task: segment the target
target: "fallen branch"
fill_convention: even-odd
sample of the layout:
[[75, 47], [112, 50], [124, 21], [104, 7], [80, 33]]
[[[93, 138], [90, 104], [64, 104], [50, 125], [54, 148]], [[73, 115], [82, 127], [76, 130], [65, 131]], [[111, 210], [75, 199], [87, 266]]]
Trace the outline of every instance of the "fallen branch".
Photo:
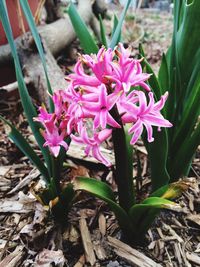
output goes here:
[[[67, 16], [66, 18], [62, 18], [52, 23], [48, 24], [44, 26], [39, 26], [38, 29], [39, 33], [41, 36], [43, 40], [45, 40], [47, 46], [50, 51], [53, 55], [56, 55], [72, 42], [76, 37], [76, 35], [73, 28], [69, 18]], [[91, 20], [94, 15], [93, 14], [91, 6], [91, 0], [86, 0], [82, 1], [79, 1], [78, 10], [79, 13], [82, 18], [86, 24], [90, 23]], [[10, 47], [7, 43], [6, 45], [4, 45], [0, 46], [0, 66], [2, 66], [6, 64], [11, 62], [12, 59]], [[19, 36], [15, 41], [15, 42], [17, 49], [21, 46], [22, 36]]]

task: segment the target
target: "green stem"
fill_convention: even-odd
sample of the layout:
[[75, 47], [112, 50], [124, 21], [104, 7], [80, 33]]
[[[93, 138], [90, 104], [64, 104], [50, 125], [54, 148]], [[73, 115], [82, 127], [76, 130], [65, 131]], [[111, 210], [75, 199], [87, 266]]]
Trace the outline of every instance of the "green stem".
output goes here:
[[58, 159], [52, 156], [52, 176], [55, 192], [57, 196], [59, 196], [61, 192], [60, 181], [60, 163]]
[[133, 180], [133, 161], [132, 163], [133, 151], [132, 147], [130, 144], [130, 139], [128, 135], [126, 133], [122, 123], [116, 106], [114, 106], [114, 107], [111, 111], [112, 116], [116, 119], [119, 124], [120, 124], [121, 128], [117, 128], [113, 129], [112, 137], [113, 139], [115, 158], [116, 172], [115, 177], [118, 188], [119, 202], [120, 206], [127, 212], [128, 212], [130, 208], [135, 202], [135, 198]]

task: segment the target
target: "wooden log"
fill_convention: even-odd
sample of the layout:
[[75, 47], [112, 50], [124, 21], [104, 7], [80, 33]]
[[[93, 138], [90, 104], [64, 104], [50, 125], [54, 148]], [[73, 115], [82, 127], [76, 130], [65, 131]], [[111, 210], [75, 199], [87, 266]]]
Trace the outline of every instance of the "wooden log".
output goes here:
[[[48, 48], [53, 55], [56, 55], [73, 41], [76, 37], [76, 35], [73, 28], [69, 18], [67, 16], [66, 18], [62, 18], [52, 23], [48, 24], [44, 26], [39, 26], [38, 29], [39, 33], [46, 43]], [[86, 24], [90, 23], [91, 19], [92, 19], [93, 15], [91, 4], [91, 0], [85, 0], [83, 1], [79, 1], [78, 10], [79, 14]], [[10, 63], [12, 59], [10, 47], [7, 43], [6, 45], [4, 45], [0, 46], [0, 66]], [[21, 43], [23, 36], [19, 36], [15, 41], [15, 43], [17, 47], [17, 50], [21, 45]]]

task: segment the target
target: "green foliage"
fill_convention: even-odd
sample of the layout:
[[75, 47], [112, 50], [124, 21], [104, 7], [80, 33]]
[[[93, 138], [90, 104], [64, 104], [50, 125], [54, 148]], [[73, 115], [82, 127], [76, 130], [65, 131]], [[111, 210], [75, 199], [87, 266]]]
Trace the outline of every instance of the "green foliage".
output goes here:
[[[199, 35], [200, 21], [197, 10], [200, 8], [200, 2], [195, 0], [188, 4], [187, 1], [174, 1], [174, 30], [172, 43], [166, 55], [164, 53], [160, 68], [158, 78], [153, 73], [152, 77], [149, 81], [151, 88], [158, 97], [166, 91], [169, 91], [169, 95], [164, 112], [168, 120], [173, 123], [173, 128], [163, 130], [155, 135], [155, 142], [146, 145], [150, 160], [151, 165], [152, 181], [154, 190], [167, 183], [167, 176], [170, 177], [170, 181], [175, 181], [181, 177], [187, 175], [190, 169], [192, 159], [200, 142], [200, 128], [198, 119], [200, 114], [200, 63], [199, 59], [200, 53], [200, 39]], [[143, 66], [147, 71], [150, 71], [149, 64], [145, 58]], [[144, 53], [140, 48], [140, 53], [144, 58]]]
[[110, 48], [114, 49], [114, 48], [118, 43], [120, 40], [121, 33], [121, 29], [123, 24], [123, 22], [125, 18], [127, 11], [132, 0], [127, 0], [127, 1], [126, 5], [125, 5], [119, 20], [118, 22], [115, 17], [114, 24], [117, 26], [112, 28], [114, 28], [114, 30], [113, 35], [111, 41], [109, 45]]
[[80, 43], [85, 53], [89, 54], [92, 53], [97, 53], [98, 51], [98, 47], [95, 42], [95, 41], [89, 32], [84, 22], [79, 15], [73, 3], [71, 3], [69, 7], [68, 12], [70, 19], [73, 25], [75, 31], [80, 41]]
[[99, 15], [100, 30], [101, 38], [101, 40], [102, 44], [106, 47], [104, 48], [108, 48], [107, 39], [106, 35], [105, 28], [101, 15]]

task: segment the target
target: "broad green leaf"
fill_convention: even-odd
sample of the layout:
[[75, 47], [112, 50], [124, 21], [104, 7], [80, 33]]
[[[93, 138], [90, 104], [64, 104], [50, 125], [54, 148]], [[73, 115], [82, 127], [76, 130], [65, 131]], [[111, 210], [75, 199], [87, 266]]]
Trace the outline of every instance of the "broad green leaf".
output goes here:
[[170, 172], [172, 182], [173, 181], [177, 180], [179, 177], [183, 176], [188, 175], [188, 166], [190, 166], [191, 162], [192, 159], [199, 144], [200, 140], [200, 123], [198, 123], [198, 125], [195, 130], [193, 134], [188, 138], [186, 142], [184, 142], [177, 153], [173, 163], [170, 167], [171, 167]]
[[[175, 152], [179, 151], [179, 150], [183, 143], [187, 142], [194, 130], [200, 114], [200, 79], [198, 79], [196, 84], [197, 85], [192, 88], [192, 92], [185, 105], [184, 110], [181, 117], [181, 121], [177, 128], [175, 133], [174, 134], [174, 140], [172, 140], [172, 145], [173, 149]], [[199, 142], [200, 144], [200, 140], [199, 138]]]
[[146, 199], [140, 204], [137, 204], [133, 205], [129, 212], [133, 226], [135, 230], [135, 234], [136, 238], [137, 236], [139, 237], [145, 234], [146, 232], [150, 227], [155, 218], [161, 209], [172, 209], [181, 208], [177, 204], [166, 199], [165, 199], [158, 197], [150, 197]]
[[95, 55], [98, 51], [98, 47], [88, 30], [87, 27], [84, 22], [79, 15], [74, 5], [74, 4], [71, 3], [68, 10], [68, 14], [69, 16], [75, 31], [80, 41], [81, 46], [83, 49], [85, 53], [89, 54], [94, 53]]
[[99, 15], [100, 30], [101, 38], [101, 40], [102, 44], [106, 47], [104, 48], [108, 48], [106, 34], [104, 25], [101, 15]]
[[[22, 7], [23, 11], [31, 31], [40, 56], [43, 66], [46, 78], [48, 91], [51, 96], [53, 94], [52, 90], [48, 76], [46, 61], [43, 49], [41, 42], [40, 37], [37, 30], [33, 16], [28, 3], [27, 0], [20, 0], [20, 3]], [[50, 108], [52, 112], [54, 108], [51, 98], [49, 98], [50, 102]]]
[[19, 92], [21, 100], [24, 110], [26, 116], [35, 138], [41, 150], [48, 167], [48, 172], [51, 169], [50, 156], [48, 149], [43, 147], [44, 141], [44, 139], [40, 133], [39, 128], [39, 123], [33, 122], [33, 118], [37, 116], [37, 113], [35, 108], [28, 93], [28, 92], [23, 76], [17, 52], [14, 41], [10, 24], [8, 16], [7, 11], [5, 0], [1, 0], [3, 1], [0, 1], [0, 11], [2, 24], [9, 44], [11, 49], [12, 54], [14, 61], [16, 76], [18, 83]]
[[187, 182], [189, 181], [180, 180], [180, 181], [166, 185], [160, 188], [151, 194], [151, 197], [160, 197], [165, 199], [172, 200], [180, 196], [185, 191], [190, 187], [191, 183]]
[[91, 178], [81, 177], [77, 177], [74, 182], [74, 189], [77, 190], [82, 190], [86, 191], [99, 198], [106, 202], [110, 207], [112, 211], [113, 211], [119, 222], [120, 227], [126, 232], [130, 231], [131, 233], [132, 229], [132, 226], [131, 226], [128, 214], [115, 202], [115, 198], [113, 193], [109, 186], [105, 183]]
[[49, 176], [47, 168], [44, 165], [41, 160], [37, 155], [29, 144], [19, 131], [14, 127], [11, 123], [1, 116], [0, 115], [0, 120], [1, 120], [9, 126], [10, 130], [8, 136], [15, 144], [29, 159], [32, 162], [33, 166], [34, 164], [43, 176], [46, 181], [49, 182]]
[[118, 43], [120, 38], [122, 25], [126, 15], [127, 11], [132, 0], [127, 0], [127, 1], [126, 5], [125, 5], [121, 15], [118, 23], [115, 30], [111, 40], [111, 43], [109, 45], [110, 48], [114, 49], [114, 48], [117, 44]]
[[147, 139], [146, 138], [146, 136], [142, 139], [145, 141], [145, 145], [147, 149], [150, 163], [151, 173], [152, 190], [154, 191], [164, 185], [168, 184], [170, 177], [167, 168], [168, 149], [168, 145], [167, 134], [166, 129], [163, 129], [159, 132], [154, 126], [153, 136], [154, 134], [154, 141], [155, 142], [149, 143], [143, 139]]

